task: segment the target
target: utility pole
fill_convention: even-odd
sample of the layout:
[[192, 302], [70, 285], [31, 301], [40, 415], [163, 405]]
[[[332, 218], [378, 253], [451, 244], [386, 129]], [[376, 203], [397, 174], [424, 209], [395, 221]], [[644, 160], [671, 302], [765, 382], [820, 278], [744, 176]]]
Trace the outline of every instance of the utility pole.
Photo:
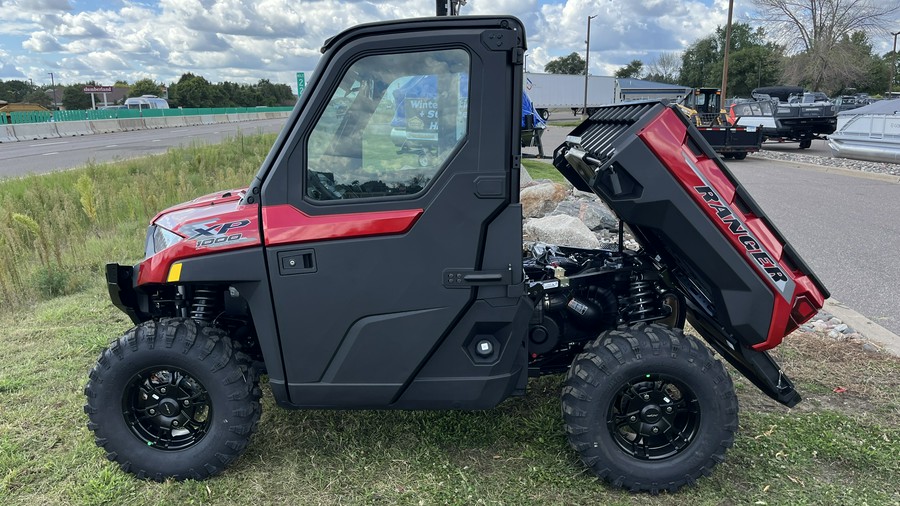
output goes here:
[[54, 78], [54, 75], [51, 71], [49, 74], [51, 78], [51, 85], [53, 92], [53, 102], [52, 106], [56, 106], [57, 101], [57, 97]]
[[726, 35], [724, 53], [723, 75], [721, 88], [720, 103], [719, 105], [720, 109], [724, 109], [725, 105], [725, 100], [727, 96], [728, 73], [729, 59], [729, 54], [731, 34], [733, 10], [733, 0], [729, 0], [729, 4], [726, 31]]
[[892, 91], [892, 87], [894, 79], [895, 73], [896, 64], [897, 56], [897, 36], [900, 35], [900, 31], [896, 32], [890, 32], [893, 36], [893, 48], [891, 69], [890, 76], [888, 92], [888, 98], [891, 99], [893, 98]]
[[585, 59], [585, 71], [584, 94], [584, 100], [582, 113], [583, 118], [587, 118], [588, 89], [589, 63], [590, 41], [590, 34], [591, 20], [598, 15], [588, 16], [587, 19], [586, 52]]

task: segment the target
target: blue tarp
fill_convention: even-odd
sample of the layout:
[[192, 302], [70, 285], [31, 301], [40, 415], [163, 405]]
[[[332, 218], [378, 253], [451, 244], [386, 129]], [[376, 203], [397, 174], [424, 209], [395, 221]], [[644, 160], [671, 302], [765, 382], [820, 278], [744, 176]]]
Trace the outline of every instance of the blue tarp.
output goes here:
[[530, 114], [533, 118], [535, 128], [546, 128], [546, 123], [535, 110], [531, 101], [527, 95], [523, 90], [522, 97], [522, 118], [521, 127], [525, 127], [525, 118]]
[[[429, 100], [437, 98], [437, 79], [435, 75], [415, 76], [393, 92], [396, 109], [391, 125], [395, 127], [406, 127], [406, 98]], [[521, 127], [525, 127], [525, 117], [532, 115], [535, 128], [546, 128], [546, 123], [535, 110], [533, 105], [527, 94], [522, 92], [522, 116]], [[468, 98], [468, 74], [462, 73], [459, 80], [460, 98]]]

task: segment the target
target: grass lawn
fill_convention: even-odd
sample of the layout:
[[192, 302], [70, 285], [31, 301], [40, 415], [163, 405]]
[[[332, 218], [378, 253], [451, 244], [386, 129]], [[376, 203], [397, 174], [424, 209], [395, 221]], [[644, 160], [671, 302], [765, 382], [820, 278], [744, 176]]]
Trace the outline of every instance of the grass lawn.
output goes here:
[[529, 175], [535, 180], [544, 179], [548, 179], [555, 182], [568, 184], [565, 179], [555, 167], [549, 163], [533, 160], [523, 159], [522, 162]]
[[108, 339], [130, 327], [126, 317], [110, 306], [99, 279], [79, 293], [55, 299], [0, 317], [5, 336], [0, 341], [0, 394], [3, 398], [3, 415], [0, 419], [0, 504], [558, 504], [688, 505], [753, 504], [896, 504], [900, 499], [900, 358], [866, 353], [853, 343], [840, 343], [810, 334], [794, 334], [779, 350], [780, 359], [807, 399], [792, 411], [765, 398], [748, 381], [736, 376], [742, 410], [740, 431], [725, 463], [697, 485], [673, 495], [647, 496], [613, 490], [589, 476], [564, 439], [558, 401], [560, 378], [550, 377], [531, 382], [529, 396], [509, 400], [492, 410], [472, 412], [290, 411], [277, 408], [266, 392], [263, 418], [247, 452], [224, 475], [205, 482], [157, 483], [138, 481], [106, 460], [85, 426], [82, 391], [88, 370]]

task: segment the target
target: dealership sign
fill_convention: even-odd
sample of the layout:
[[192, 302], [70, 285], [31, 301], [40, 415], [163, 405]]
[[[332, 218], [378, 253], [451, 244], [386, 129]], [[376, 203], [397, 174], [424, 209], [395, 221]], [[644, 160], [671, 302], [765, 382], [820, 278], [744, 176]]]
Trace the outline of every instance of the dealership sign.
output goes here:
[[82, 91], [87, 94], [90, 93], [110, 93], [114, 90], [112, 86], [85, 86]]

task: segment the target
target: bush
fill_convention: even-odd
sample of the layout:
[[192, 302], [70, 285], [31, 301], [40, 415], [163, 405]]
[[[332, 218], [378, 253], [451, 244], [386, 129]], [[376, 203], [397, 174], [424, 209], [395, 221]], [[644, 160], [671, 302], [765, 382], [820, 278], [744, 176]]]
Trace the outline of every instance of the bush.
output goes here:
[[76, 293], [81, 289], [81, 284], [75, 274], [59, 266], [52, 265], [48, 267], [40, 267], [36, 269], [32, 276], [31, 282], [36, 289], [41, 298], [46, 299]]

